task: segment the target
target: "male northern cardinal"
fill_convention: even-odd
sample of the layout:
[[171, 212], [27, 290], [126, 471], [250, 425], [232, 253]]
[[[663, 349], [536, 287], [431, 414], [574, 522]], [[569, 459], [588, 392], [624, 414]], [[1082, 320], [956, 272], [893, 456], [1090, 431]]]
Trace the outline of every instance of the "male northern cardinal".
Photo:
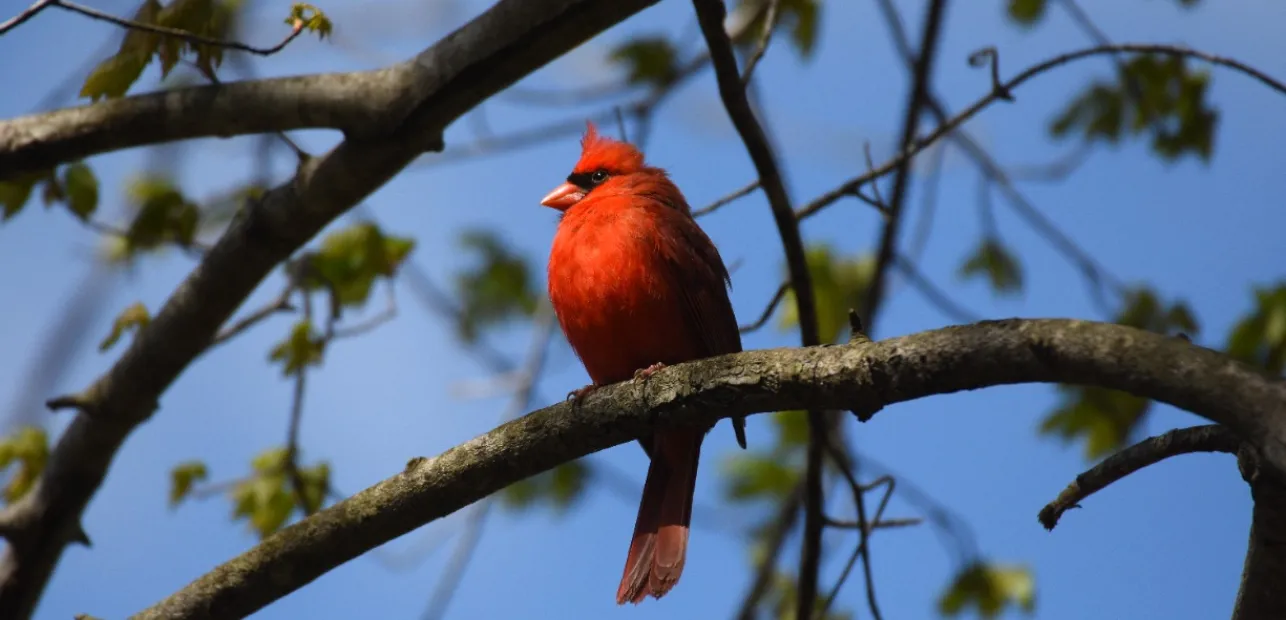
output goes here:
[[[600, 136], [592, 123], [587, 123], [580, 158], [567, 180], [544, 197], [541, 204], [563, 212], [551, 249], [548, 271], [549, 296], [563, 331], [594, 383], [570, 394], [577, 400], [596, 387], [630, 379], [644, 379], [665, 365], [742, 351], [737, 322], [726, 291], [731, 279], [715, 246], [696, 223], [683, 196], [662, 169], [646, 165], [642, 154], [632, 145]], [[616, 603], [640, 603], [648, 593], [659, 599], [677, 583], [684, 566], [700, 448], [708, 427], [665, 430], [639, 440], [651, 458]], [[738, 443], [745, 448], [744, 419], [733, 419]]]

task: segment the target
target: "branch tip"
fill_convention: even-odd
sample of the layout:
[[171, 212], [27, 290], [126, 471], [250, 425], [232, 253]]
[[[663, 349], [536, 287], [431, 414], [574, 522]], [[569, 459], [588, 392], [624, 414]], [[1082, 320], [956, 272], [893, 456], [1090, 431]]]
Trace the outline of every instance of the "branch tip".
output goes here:
[[70, 394], [48, 399], [45, 404], [48, 409], [52, 411], [58, 411], [66, 409], [74, 409], [84, 413], [89, 413], [92, 405], [86, 397], [78, 394]]
[[1080, 502], [1097, 492], [1137, 471], [1171, 457], [1196, 452], [1219, 452], [1237, 455], [1241, 463], [1242, 443], [1239, 437], [1226, 427], [1218, 424], [1212, 424], [1172, 430], [1161, 435], [1148, 438], [1119, 451], [1080, 475], [1060, 493], [1056, 499], [1040, 510], [1038, 519], [1047, 530], [1053, 530], [1063, 513], [1071, 509], [1080, 507]]

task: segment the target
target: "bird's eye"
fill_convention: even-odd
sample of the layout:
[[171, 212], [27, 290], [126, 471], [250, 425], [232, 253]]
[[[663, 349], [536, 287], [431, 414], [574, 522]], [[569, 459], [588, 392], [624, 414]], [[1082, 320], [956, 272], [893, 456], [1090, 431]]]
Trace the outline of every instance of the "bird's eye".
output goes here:
[[609, 176], [607, 172], [603, 170], [598, 170], [593, 172], [590, 178], [593, 183], [599, 184], [607, 180], [608, 176]]

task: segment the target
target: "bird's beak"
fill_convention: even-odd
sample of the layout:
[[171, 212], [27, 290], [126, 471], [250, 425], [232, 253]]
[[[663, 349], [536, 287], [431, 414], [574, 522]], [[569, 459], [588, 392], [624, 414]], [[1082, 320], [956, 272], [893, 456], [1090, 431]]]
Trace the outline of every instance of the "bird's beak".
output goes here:
[[561, 210], [565, 210], [585, 197], [585, 190], [578, 186], [569, 182], [565, 182], [554, 189], [542, 199], [541, 205]]

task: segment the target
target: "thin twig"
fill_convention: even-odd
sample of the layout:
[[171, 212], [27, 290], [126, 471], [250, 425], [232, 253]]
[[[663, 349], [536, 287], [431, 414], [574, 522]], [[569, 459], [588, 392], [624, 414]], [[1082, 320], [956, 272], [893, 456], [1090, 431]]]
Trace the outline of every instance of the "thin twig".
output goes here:
[[1031, 66], [999, 86], [956, 115], [941, 123], [932, 131], [918, 139], [910, 146], [874, 170], [850, 180], [838, 187], [823, 194], [800, 208], [797, 213], [800, 220], [809, 217], [875, 179], [894, 171], [903, 161], [913, 157], [935, 142], [954, 130], [996, 101], [1004, 98], [1003, 94], [1046, 72], [1071, 62], [1098, 55], [1128, 53], [1146, 53], [1190, 57], [1235, 70], [1251, 77], [1280, 93], [1286, 94], [1286, 85], [1262, 72], [1236, 60], [1179, 46], [1154, 44], [1116, 44], [1092, 47], [1061, 54]]
[[[912, 146], [917, 130], [922, 109], [929, 97], [933, 63], [936, 58], [942, 23], [945, 17], [946, 0], [932, 0], [926, 12], [919, 51], [912, 69], [912, 86], [908, 99], [899, 146], [899, 150], [906, 151]], [[907, 158], [899, 164], [895, 172], [892, 193], [889, 200], [889, 217], [882, 231], [876, 258], [876, 265], [872, 280], [863, 299], [863, 307], [860, 315], [868, 331], [872, 330], [878, 310], [883, 300], [888, 272], [895, 255], [903, 205], [910, 179], [910, 162]]]
[[[284, 39], [274, 46], [262, 48], [235, 41], [231, 41], [203, 36], [185, 30], [145, 23], [119, 17], [66, 0], [49, 0], [48, 4], [95, 19], [108, 22], [127, 29], [143, 31], [178, 38], [194, 44], [208, 45], [243, 51], [262, 56], [268, 56], [281, 51], [303, 32], [305, 24], [303, 20], [296, 19], [292, 26], [291, 32]], [[0, 35], [6, 29], [0, 27]]]
[[757, 65], [765, 54], [779, 20], [781, 0], [768, 0], [767, 12], [764, 18], [764, 24], [754, 50], [747, 60], [741, 74], [741, 81], [743, 88], [749, 84]]
[[[853, 471], [853, 463], [834, 441], [827, 441], [825, 447], [845, 479], [849, 483], [856, 509], [859, 534], [859, 542], [832, 590], [819, 611], [819, 615], [824, 618], [859, 556], [862, 560], [868, 606], [875, 620], [882, 620], [875, 594], [872, 568], [871, 567], [869, 538], [872, 532], [871, 521], [880, 522], [895, 487], [895, 480], [890, 476], [883, 476], [864, 488], [858, 481]], [[864, 493], [882, 485], [888, 486], [872, 519], [867, 520]]]
[[1173, 430], [1158, 436], [1151, 437], [1121, 450], [1080, 475], [1050, 503], [1041, 510], [1037, 518], [1048, 531], [1054, 529], [1063, 513], [1072, 508], [1079, 507], [1079, 503], [1093, 494], [1137, 471], [1174, 456], [1198, 452], [1218, 452], [1236, 454], [1241, 443], [1240, 438], [1225, 426], [1215, 424]]
[[750, 333], [763, 327], [771, 317], [777, 307], [784, 298], [787, 291], [790, 290], [790, 282], [784, 282], [779, 287], [757, 320], [751, 323], [740, 327], [739, 329], [742, 334]]
[[752, 193], [761, 187], [759, 181], [755, 180], [739, 189], [720, 198], [713, 203], [707, 206], [693, 212], [693, 217], [698, 218], [711, 213], [735, 201]]
[[339, 339], [348, 338], [365, 334], [397, 317], [398, 311], [395, 293], [392, 281], [386, 286], [387, 296], [387, 304], [385, 309], [378, 314], [362, 322], [349, 326], [336, 328], [330, 339]]
[[761, 600], [768, 591], [775, 573], [778, 559], [788, 534], [797, 522], [804, 493], [803, 483], [797, 485], [782, 503], [765, 538], [764, 546], [766, 553], [756, 570], [755, 576], [743, 600], [735, 617], [739, 620], [753, 620], [757, 617], [756, 611]]
[[233, 323], [233, 324], [222, 330], [212, 339], [212, 346], [222, 344], [278, 312], [293, 311], [294, 307], [290, 304], [290, 297], [296, 289], [296, 283], [291, 281], [277, 297], [257, 310]]
[[57, 4], [57, 0], [39, 0], [27, 8], [14, 17], [0, 23], [0, 36], [25, 22], [51, 6]]
[[953, 321], [960, 323], [971, 323], [981, 320], [980, 316], [955, 302], [946, 293], [933, 283], [908, 259], [900, 255], [895, 254], [893, 258], [893, 267], [899, 270], [912, 286], [918, 291], [936, 308]]
[[[442, 617], [460, 583], [481, 538], [487, 517], [497, 498], [493, 495], [480, 502], [469, 516], [468, 525], [449, 561], [443, 577], [434, 589], [422, 618], [426, 620], [436, 620]], [[534, 331], [523, 370], [523, 376], [501, 418], [502, 423], [520, 416], [530, 407], [538, 380], [543, 370], [549, 346], [555, 333], [555, 315], [549, 304], [541, 304], [534, 322]]]

